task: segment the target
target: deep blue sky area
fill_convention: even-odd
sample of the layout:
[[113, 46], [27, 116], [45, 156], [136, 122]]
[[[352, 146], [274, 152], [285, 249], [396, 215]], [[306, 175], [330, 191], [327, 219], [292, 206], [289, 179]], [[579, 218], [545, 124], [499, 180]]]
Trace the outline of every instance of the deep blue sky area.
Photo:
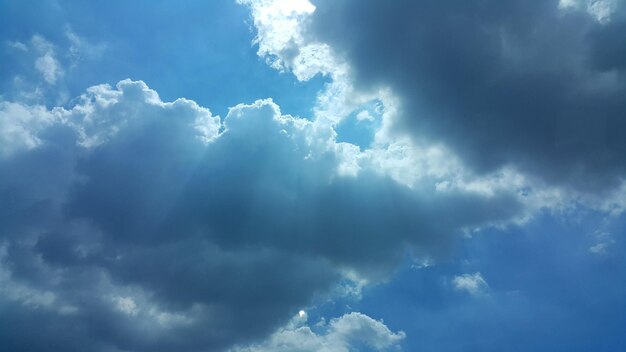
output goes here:
[[[626, 323], [624, 296], [626, 292], [626, 262], [623, 257], [624, 244], [621, 240], [615, 246], [616, 253], [606, 257], [591, 256], [588, 249], [591, 240], [589, 229], [572, 222], [566, 222], [544, 215], [522, 228], [514, 228], [504, 231], [488, 231], [470, 239], [466, 239], [460, 244], [454, 259], [434, 266], [421, 268], [407, 264], [397, 272], [389, 283], [366, 290], [362, 300], [357, 302], [337, 302], [333, 309], [346, 309], [345, 305], [370, 315], [383, 318], [388, 326], [406, 331], [411, 338], [407, 340], [408, 350], [433, 351], [520, 351], [537, 350], [544, 351], [565, 350], [569, 351], [620, 350], [626, 345], [626, 340], [622, 333]], [[478, 295], [473, 296], [453, 288], [448, 280], [460, 272], [480, 273], [489, 285]], [[615, 233], [618, 238], [623, 237], [624, 220], [615, 225]]]
[[626, 28], [626, 0], [264, 0], [106, 1], [63, 0], [0, 0], [0, 351], [187, 352], [285, 352], [626, 351]]

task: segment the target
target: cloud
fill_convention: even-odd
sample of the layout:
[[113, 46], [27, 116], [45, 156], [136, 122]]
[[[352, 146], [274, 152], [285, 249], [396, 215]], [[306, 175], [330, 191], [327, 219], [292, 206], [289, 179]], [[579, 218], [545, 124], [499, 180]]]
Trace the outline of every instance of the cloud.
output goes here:
[[563, 9], [567, 9], [572, 8], [578, 10], [585, 10], [597, 20], [601, 23], [605, 23], [609, 21], [612, 14], [616, 9], [618, 1], [614, 0], [559, 0], [559, 7]]
[[465, 274], [454, 277], [452, 281], [455, 289], [461, 291], [465, 291], [472, 295], [477, 296], [483, 294], [488, 287], [487, 283], [482, 276], [480, 272], [477, 272], [473, 274]]
[[[429, 187], [411, 188], [364, 162], [355, 173], [345, 172], [358, 147], [336, 141], [331, 126], [283, 114], [271, 99], [233, 106], [223, 120], [189, 99], [165, 102], [142, 81], [123, 80], [114, 87], [107, 85], [92, 86], [70, 107], [51, 108], [4, 102], [1, 122], [20, 126], [19, 133], [34, 142], [12, 137], [15, 129], [3, 129], [3, 157], [0, 161], [0, 202], [10, 206], [0, 208], [0, 240], [7, 255], [2, 256], [4, 293], [0, 299], [1, 314], [11, 320], [22, 319], [8, 334], [0, 334], [3, 345], [37, 349], [46, 338], [65, 350], [219, 350], [257, 340], [278, 328], [316, 295], [334, 292], [347, 281], [358, 287], [385, 279], [408, 253], [437, 258], [449, 252], [455, 237], [468, 229], [507, 222], [523, 210], [516, 193], [497, 191], [488, 195], [456, 188], [443, 193]], [[362, 340], [364, 331], [387, 333], [374, 322], [356, 314], [330, 324], [331, 336]], [[7, 305], [14, 300], [53, 297], [40, 304]], [[41, 331], [41, 339], [30, 338], [23, 326]]]
[[0, 102], [0, 158], [5, 158], [20, 150], [27, 149], [31, 149], [39, 145], [41, 142], [37, 135], [41, 130], [53, 123], [55, 117], [48, 110], [41, 106], [29, 108], [17, 103], [5, 102]]
[[606, 253], [607, 247], [608, 247], [613, 243], [611, 242], [602, 242], [589, 247], [589, 251], [594, 254], [601, 255], [605, 253]]
[[[393, 46], [411, 36], [412, 27], [401, 27], [402, 19], [390, 19], [395, 15], [411, 13], [411, 8], [421, 6], [445, 15], [446, 11], [469, 11], [472, 5], [446, 8], [444, 3], [428, 7], [427, 2], [416, 4], [405, 2], [390, 4], [348, 3], [332, 4], [321, 1], [305, 11], [282, 11], [281, 1], [244, 1], [250, 8], [257, 31], [258, 54], [267, 60], [281, 61], [279, 70], [291, 70], [299, 80], [307, 80], [317, 73], [327, 76], [330, 80], [319, 94], [314, 109], [315, 124], [331, 127], [339, 140], [357, 142], [361, 148], [343, 162], [343, 172], [356, 175], [363, 169], [372, 169], [412, 188], [434, 187], [440, 192], [459, 190], [487, 195], [502, 192], [518, 192], [525, 210], [514, 221], [520, 225], [544, 210], [563, 215], [578, 207], [594, 209], [612, 216], [622, 213], [626, 181], [616, 164], [595, 156], [604, 153], [611, 158], [620, 158], [621, 138], [609, 139], [601, 131], [604, 125], [593, 122], [594, 128], [584, 127], [577, 118], [559, 118], [554, 122], [554, 115], [520, 114], [505, 111], [506, 99], [490, 99], [494, 95], [509, 91], [511, 99], [524, 99], [519, 89], [499, 88], [498, 93], [478, 94], [477, 99], [484, 99], [483, 105], [496, 104], [504, 109], [491, 115], [483, 114], [481, 123], [474, 123], [462, 113], [457, 116], [460, 121], [448, 124], [436, 113], [416, 111], [435, 104], [446, 109], [455, 107], [444, 100], [439, 104], [433, 98], [427, 103], [417, 103], [409, 91], [418, 84], [410, 65], [420, 65], [420, 60], [407, 61], [406, 67], [400, 62], [387, 65], [383, 60], [394, 58], [395, 53], [414, 50], [414, 43], [402, 48], [385, 48], [369, 54], [368, 41]], [[584, 18], [599, 35], [619, 22], [619, 7], [611, 7], [613, 21], [600, 23], [574, 6], [535, 8], [540, 15], [557, 17], [556, 22]], [[359, 19], [359, 10], [368, 14], [381, 13], [381, 21], [394, 22], [389, 26], [367, 25], [367, 29], [352, 27], [341, 31], [343, 35], [324, 37], [334, 24], [324, 27], [324, 21], [340, 21], [337, 26]], [[592, 51], [605, 52], [613, 67], [619, 67], [619, 31], [617, 26], [605, 35], [610, 39], [593, 40]], [[432, 59], [442, 65], [440, 79], [450, 79], [450, 90], [462, 86], [463, 82], [453, 83], [454, 74], [446, 76], [445, 60]], [[359, 118], [364, 110], [374, 114], [372, 128], [364, 128]], [[362, 60], [380, 61], [380, 71], [359, 68]], [[504, 3], [490, 10], [502, 16], [514, 3]], [[310, 47], [323, 48], [313, 57], [297, 55]], [[489, 41], [480, 41], [475, 50], [466, 47], [468, 52], [481, 53]], [[527, 124], [529, 137], [524, 137], [513, 124]], [[389, 44], [385, 38], [397, 37], [392, 30], [407, 32]], [[396, 75], [401, 85], [385, 75], [385, 69]], [[363, 47], [363, 51], [349, 55], [356, 43]], [[351, 30], [364, 37], [350, 41]], [[505, 68], [484, 65], [486, 72]], [[511, 21], [510, 26], [524, 26], [525, 21]], [[313, 67], [306, 77], [296, 73]], [[438, 91], [424, 86], [423, 91], [428, 94]], [[436, 49], [444, 49], [437, 40], [432, 39]], [[274, 22], [285, 22], [290, 26], [274, 26]], [[607, 43], [606, 48], [595, 49], [598, 43]], [[440, 125], [443, 129], [436, 133], [429, 130]], [[529, 108], [546, 106], [535, 104], [523, 104]], [[430, 17], [419, 26], [429, 26]], [[541, 147], [533, 138], [543, 139]], [[494, 118], [494, 124], [488, 125], [488, 118]], [[514, 135], [507, 137], [505, 127]], [[562, 36], [571, 35], [564, 28]], [[539, 73], [528, 77], [545, 77]], [[587, 113], [589, 123], [594, 115]], [[467, 143], [476, 143], [476, 150]], [[425, 75], [437, 74], [428, 70]], [[572, 108], [579, 116], [580, 109]], [[540, 83], [546, 92], [552, 92]], [[466, 61], [458, 60], [459, 66]], [[460, 108], [461, 112], [472, 109]]]
[[618, 132], [624, 130], [624, 92], [622, 42], [617, 34], [624, 25], [624, 2], [594, 1], [583, 8], [559, 6], [559, 1], [532, 2], [510, 0], [473, 3], [422, 1], [379, 2], [375, 1], [315, 1], [316, 10], [301, 30], [311, 42], [325, 43], [347, 60], [357, 88], [366, 91], [379, 86], [389, 86], [399, 99], [402, 112], [394, 123], [396, 133], [410, 131], [413, 139], [445, 144], [464, 164], [476, 172], [486, 174], [505, 166], [511, 166], [554, 187], [565, 187], [587, 192], [597, 192], [617, 187], [622, 181], [626, 165], [624, 140]]
[[[605, 255], [610, 248], [616, 244], [616, 240], [613, 237], [610, 232], [599, 230], [595, 230], [592, 235], [596, 243], [588, 248], [589, 252], [596, 255]], [[602, 225], [606, 226], [606, 222]]]
[[399, 351], [401, 341], [406, 337], [403, 331], [395, 333], [382, 323], [360, 313], [353, 312], [334, 319], [327, 323], [323, 320], [314, 326], [315, 331], [310, 327], [305, 325], [306, 319], [299, 316], [294, 317], [290, 323], [273, 334], [263, 343], [244, 347], [237, 347], [230, 350], [232, 352], [317, 352], [379, 351]]
[[291, 70], [299, 80], [308, 80], [320, 72], [327, 74], [333, 71], [332, 66], [336, 63], [329, 55], [329, 49], [325, 44], [307, 43], [301, 30], [300, 21], [316, 9], [308, 0], [280, 1], [270, 1], [238, 0], [239, 3], [249, 6], [253, 13], [253, 20], [258, 32], [254, 41], [259, 47], [257, 54], [262, 57], [266, 57], [266, 62], [272, 67], [279, 70]]
[[72, 30], [71, 26], [67, 25], [65, 27], [65, 35], [70, 43], [68, 50], [72, 68], [85, 59], [100, 58], [103, 54], [107, 47], [104, 43], [99, 43], [95, 44], [91, 43], [86, 39], [80, 36]]
[[29, 50], [27, 46], [23, 43], [19, 41], [7, 41], [6, 44], [9, 47], [13, 49], [15, 49], [22, 52], [26, 52]]
[[[90, 65], [101, 58], [107, 47], [106, 43], [100, 42], [94, 43], [74, 32], [69, 25], [64, 25], [64, 39], [55, 38], [54, 42], [40, 34], [32, 35], [28, 41], [6, 41], [5, 45], [12, 50], [7, 51], [7, 62], [4, 83], [6, 87], [2, 95], [4, 101], [18, 102], [28, 105], [34, 105], [39, 104], [49, 106], [65, 105], [72, 95], [81, 92], [74, 90], [75, 83], [85, 75]], [[85, 85], [79, 83], [80, 90], [84, 89]]]
[[31, 43], [39, 55], [35, 61], [35, 68], [39, 71], [46, 82], [51, 85], [55, 85], [58, 79], [64, 76], [64, 71], [60, 63], [56, 58], [54, 45], [39, 35], [34, 35], [31, 40]]

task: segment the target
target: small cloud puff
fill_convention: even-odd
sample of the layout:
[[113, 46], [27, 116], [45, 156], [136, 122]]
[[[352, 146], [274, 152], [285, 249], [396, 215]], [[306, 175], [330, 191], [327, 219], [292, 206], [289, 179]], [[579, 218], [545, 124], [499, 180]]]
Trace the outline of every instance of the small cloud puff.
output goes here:
[[480, 272], [477, 272], [473, 274], [465, 274], [454, 277], [452, 281], [455, 289], [461, 291], [465, 291], [474, 296], [479, 296], [485, 293], [488, 288], [488, 284], [487, 283], [482, 276]]
[[35, 62], [35, 68], [41, 73], [44, 80], [51, 85], [55, 85], [58, 79], [64, 76], [64, 71], [60, 63], [56, 57], [54, 45], [41, 36], [35, 34], [30, 41], [32, 45], [39, 55]]

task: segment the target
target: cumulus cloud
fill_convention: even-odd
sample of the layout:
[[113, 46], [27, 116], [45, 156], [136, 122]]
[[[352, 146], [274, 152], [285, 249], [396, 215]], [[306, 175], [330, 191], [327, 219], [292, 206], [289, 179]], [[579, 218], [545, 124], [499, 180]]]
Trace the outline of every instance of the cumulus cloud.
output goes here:
[[394, 333], [380, 321], [375, 320], [364, 314], [353, 312], [334, 319], [328, 323], [322, 321], [311, 328], [305, 324], [306, 320], [299, 316], [294, 317], [286, 327], [280, 329], [274, 333], [264, 343], [243, 347], [235, 347], [229, 351], [234, 352], [337, 352], [360, 351], [399, 351], [401, 341], [406, 337], [403, 331]]
[[[354, 158], [355, 146], [337, 142], [331, 126], [283, 114], [270, 99], [234, 106], [223, 120], [186, 98], [166, 103], [142, 81], [123, 80], [114, 87], [102, 84], [88, 89], [71, 108], [34, 106], [4, 102], [1, 122], [20, 126], [19, 133], [3, 127], [3, 157], [0, 161], [0, 202], [0, 239], [5, 252], [2, 258], [4, 287], [0, 302], [26, 300], [42, 304], [0, 305], [3, 316], [21, 320], [30, 331], [38, 326], [42, 335], [67, 350], [218, 350], [260, 338], [286, 322], [289, 316], [309, 303], [314, 295], [335, 292], [346, 281], [357, 287], [384, 279], [407, 254], [437, 257], [449, 252], [455, 236], [469, 229], [504, 222], [518, 215], [522, 208], [518, 194], [502, 191], [488, 195], [457, 189], [442, 193], [431, 187], [411, 188], [364, 162], [355, 173], [345, 173], [346, 163]], [[328, 332], [314, 339], [339, 339], [338, 346], [365, 341], [376, 348], [395, 345], [384, 336], [397, 336], [381, 328], [382, 324], [356, 314], [330, 323]], [[19, 323], [0, 336], [5, 345], [38, 348], [42, 340], [30, 339]], [[387, 345], [379, 345], [363, 336], [378, 331]], [[17, 133], [31, 139], [32, 144], [11, 136]]]

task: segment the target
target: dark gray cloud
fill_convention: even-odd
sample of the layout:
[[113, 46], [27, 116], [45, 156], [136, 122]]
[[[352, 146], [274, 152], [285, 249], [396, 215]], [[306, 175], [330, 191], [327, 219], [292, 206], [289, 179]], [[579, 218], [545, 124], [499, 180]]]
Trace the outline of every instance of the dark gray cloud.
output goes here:
[[450, 250], [453, 238], [461, 229], [509, 219], [521, 210], [516, 195], [500, 191], [489, 197], [460, 191], [441, 192], [425, 189], [411, 189], [374, 170], [365, 169], [356, 176], [341, 176], [337, 170], [342, 157], [329, 132], [314, 128], [311, 121], [282, 115], [276, 105], [269, 100], [233, 107], [223, 123], [192, 101], [182, 99], [166, 104], [143, 83], [126, 80], [114, 87], [94, 86], [69, 110], [58, 108], [52, 110], [20, 105], [32, 118], [19, 120], [7, 104], [3, 105], [0, 136], [8, 136], [19, 128], [34, 142], [11, 146], [0, 161], [0, 311], [3, 315], [0, 342], [13, 350], [38, 351], [53, 346], [57, 350], [123, 351], [220, 350], [265, 336], [320, 294], [326, 293], [349, 275], [376, 281], [386, 276], [410, 251], [437, 256]]
[[512, 165], [552, 183], [589, 191], [611, 188], [623, 177], [626, 166], [626, 112], [625, 49], [626, 2], [597, 2], [595, 9], [613, 3], [612, 14], [600, 21], [587, 10], [588, 2], [580, 1], [580, 6], [562, 7], [558, 0], [538, 1], [513, 0], [459, 1], [420, 0], [416, 1], [332, 1], [318, 0], [307, 35], [329, 44], [352, 66], [358, 87], [364, 90], [379, 86], [390, 86], [402, 101], [402, 118], [397, 124], [397, 131], [448, 145], [476, 172], [488, 172], [504, 165]]

